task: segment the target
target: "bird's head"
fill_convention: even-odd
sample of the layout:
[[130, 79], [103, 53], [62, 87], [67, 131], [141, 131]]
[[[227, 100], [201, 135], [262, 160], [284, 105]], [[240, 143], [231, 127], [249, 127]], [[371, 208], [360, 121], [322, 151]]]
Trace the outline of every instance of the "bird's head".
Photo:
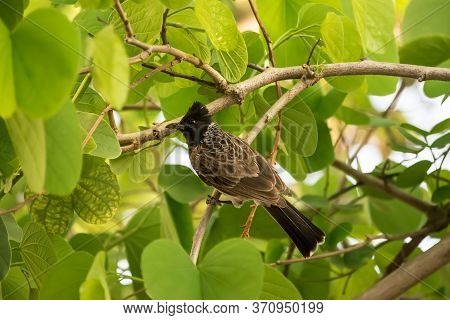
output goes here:
[[194, 102], [187, 112], [184, 116], [179, 123], [169, 124], [167, 127], [170, 129], [175, 129], [181, 131], [185, 137], [188, 144], [191, 145], [196, 145], [202, 140], [207, 129], [212, 120], [207, 107], [199, 102]]

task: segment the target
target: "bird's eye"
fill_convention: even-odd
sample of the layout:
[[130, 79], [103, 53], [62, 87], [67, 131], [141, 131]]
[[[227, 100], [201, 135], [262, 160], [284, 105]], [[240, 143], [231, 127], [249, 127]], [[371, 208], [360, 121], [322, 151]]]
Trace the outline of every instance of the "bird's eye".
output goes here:
[[191, 123], [194, 124], [196, 123], [196, 120], [191, 120]]

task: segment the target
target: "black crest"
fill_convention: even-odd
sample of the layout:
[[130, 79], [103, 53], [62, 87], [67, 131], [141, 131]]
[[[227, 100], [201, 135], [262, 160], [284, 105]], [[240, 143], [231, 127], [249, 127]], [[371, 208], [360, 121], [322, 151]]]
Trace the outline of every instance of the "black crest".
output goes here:
[[199, 102], [194, 102], [180, 122], [181, 123], [189, 123], [193, 120], [196, 122], [208, 123], [208, 125], [211, 121], [211, 117], [208, 110], [206, 106]]

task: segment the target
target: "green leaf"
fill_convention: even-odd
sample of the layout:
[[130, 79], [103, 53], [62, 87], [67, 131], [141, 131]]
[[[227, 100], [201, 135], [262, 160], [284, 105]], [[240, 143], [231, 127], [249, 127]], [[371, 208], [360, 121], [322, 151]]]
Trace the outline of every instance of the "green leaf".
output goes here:
[[149, 295], [153, 299], [180, 299], [184, 300], [189, 299], [202, 299], [200, 284], [200, 275], [195, 265], [193, 265], [188, 255], [181, 246], [169, 240], [160, 239], [152, 242], [145, 248], [142, 254], [141, 268], [144, 280], [145, 286]]
[[161, 188], [171, 196], [175, 200], [182, 203], [188, 203], [204, 197], [209, 194], [210, 188], [205, 185], [188, 167], [180, 165], [164, 165], [161, 170], [158, 178], [158, 182]]
[[9, 272], [6, 278], [1, 281], [1, 287], [2, 299], [7, 300], [25, 300], [29, 299], [30, 293], [30, 289], [29, 285], [28, 280], [25, 276], [20, 267], [12, 267]]
[[80, 233], [76, 234], [71, 238], [69, 242], [74, 251], [83, 251], [88, 253], [92, 255], [92, 256], [96, 256], [98, 252], [104, 250], [103, 244], [100, 241], [97, 236], [96, 236], [92, 234], [83, 233]]
[[93, 69], [92, 74], [94, 87], [100, 92], [107, 102], [117, 109], [121, 109], [127, 98], [129, 81], [129, 71], [128, 58], [123, 43], [115, 33], [112, 26], [107, 26], [96, 34], [93, 43]]
[[327, 234], [325, 246], [331, 251], [336, 249], [338, 243], [342, 241], [348, 236], [351, 234], [352, 228], [352, 224], [351, 224], [347, 222], [344, 222], [337, 225]]
[[119, 205], [119, 200], [120, 196], [117, 178], [111, 171], [109, 165], [100, 158], [85, 155], [83, 163], [83, 169], [80, 181], [72, 194], [72, 200], [75, 211], [81, 219], [89, 223], [96, 224], [100, 224], [108, 222], [115, 214]]
[[329, 204], [327, 199], [326, 198], [319, 195], [309, 195], [307, 194], [302, 196], [301, 201], [305, 203], [308, 207], [319, 208], [323, 208], [321, 209], [328, 208]]
[[342, 106], [336, 111], [335, 115], [336, 117], [344, 122], [344, 123], [352, 125], [367, 125], [371, 122], [369, 118], [366, 114], [348, 107]]
[[427, 137], [430, 133], [415, 126], [411, 124], [407, 123], [402, 123], [400, 126], [400, 127], [419, 134], [420, 135], [424, 137]]
[[194, 233], [194, 230], [192, 218], [192, 213], [190, 207], [186, 204], [178, 202], [172, 198], [170, 196], [168, 193], [164, 193], [165, 197], [165, 208], [168, 212], [175, 226], [180, 243], [187, 252], [190, 252]]
[[273, 263], [280, 259], [281, 259], [282, 255], [284, 254], [286, 245], [285, 245], [284, 241], [277, 239], [273, 239], [269, 241], [268, 242], [265, 251], [264, 258], [264, 262], [270, 264], [268, 263]]
[[[89, 153], [92, 155], [103, 158], [109, 159], [113, 159], [118, 157], [121, 153], [120, 145], [115, 134], [110, 125], [106, 123], [106, 121], [102, 119], [98, 125], [96, 129], [92, 135], [92, 139], [93, 139], [97, 147]], [[86, 131], [86, 135], [90, 131], [92, 127], [98, 119], [98, 115], [90, 113], [84, 112], [77, 112], [82, 128]]]
[[[20, 0], [2, 0], [0, 3], [0, 25], [2, 21], [5, 26], [9, 28], [9, 30], [13, 30], [17, 24], [21, 21], [24, 9], [24, 1]], [[5, 60], [0, 60], [3, 61]]]
[[56, 257], [50, 239], [42, 227], [35, 223], [29, 223], [24, 229], [24, 233], [22, 241], [20, 245], [20, 252], [26, 267], [31, 274], [37, 285], [40, 289], [42, 286], [42, 281], [46, 272], [47, 272], [53, 263], [56, 262]]
[[324, 120], [332, 116], [338, 109], [342, 104], [347, 95], [347, 94], [342, 92], [335, 89], [330, 90], [323, 98], [321, 98], [318, 104], [309, 104], [314, 114], [317, 119]]
[[431, 145], [432, 148], [444, 148], [448, 146], [449, 146], [450, 142], [450, 132], [448, 132], [448, 133], [440, 137], [434, 141]]
[[225, 50], [216, 50], [215, 52], [217, 56], [218, 61], [221, 72], [227, 81], [232, 82], [237, 82], [244, 74], [246, 70], [248, 61], [247, 49], [242, 34], [238, 33], [236, 36], [237, 42], [235, 46], [231, 49]]
[[316, 122], [313, 114], [307, 105], [299, 98], [295, 99], [283, 109], [283, 118], [281, 134], [284, 143], [286, 143], [290, 151], [294, 152], [301, 156], [312, 156], [318, 147], [318, 132]]
[[428, 170], [432, 164], [430, 161], [424, 160], [418, 162], [407, 168], [397, 177], [396, 184], [403, 188], [411, 187], [419, 185], [425, 178]]
[[23, 172], [28, 185], [33, 192], [40, 193], [42, 192], [44, 188], [46, 164], [45, 130], [43, 121], [39, 119], [31, 119], [21, 112], [17, 111], [14, 115], [6, 120], [6, 123], [10, 137], [17, 155], [20, 161]]
[[0, 179], [2, 180], [12, 175], [16, 170], [19, 165], [15, 164], [16, 156], [14, 149], [13, 144], [8, 133], [5, 121], [0, 118]]
[[318, 135], [318, 139], [317, 148], [314, 154], [308, 157], [304, 158], [306, 169], [307, 167], [307, 172], [314, 172], [326, 167], [334, 161], [334, 150], [328, 126], [325, 121], [318, 120], [317, 123]]
[[[9, 31], [0, 19], [0, 61], [2, 61], [2, 67], [0, 70], [0, 95], [2, 98], [2, 106], [0, 109], [0, 116], [5, 118], [11, 116], [14, 112], [16, 108], [16, 101], [14, 84], [13, 65], [13, 60], [12, 45]], [[5, 9], [1, 8], [4, 6], [0, 1], [0, 17], [2, 17]], [[16, 2], [22, 2], [20, 1], [13, 1]]]
[[446, 200], [450, 199], [450, 186], [448, 185], [436, 189], [433, 193], [432, 197], [432, 201], [435, 203], [440, 203], [447, 202]]
[[96, 255], [89, 271], [83, 283], [81, 284], [79, 289], [80, 293], [80, 299], [87, 300], [110, 300], [111, 298], [107, 282], [106, 275], [105, 265], [106, 261], [106, 255], [105, 251], [100, 251]]
[[264, 278], [263, 287], [259, 297], [259, 299], [264, 300], [298, 300], [302, 299], [300, 294], [295, 286], [278, 270], [267, 265], [264, 265]]
[[167, 29], [167, 36], [170, 41], [171, 46], [175, 47], [185, 52], [198, 57], [202, 62], [206, 63], [210, 62], [211, 57], [209, 49], [206, 44], [206, 41], [203, 41], [200, 36], [196, 36], [196, 33], [191, 32], [187, 29], [176, 28], [168, 26]]
[[349, 252], [344, 254], [343, 260], [345, 265], [350, 269], [357, 269], [366, 264], [372, 257], [374, 253], [374, 248], [370, 246], [366, 246], [357, 250]]
[[[325, 45], [325, 51], [331, 62], [336, 62], [357, 61], [361, 58], [362, 50], [361, 40], [358, 32], [350, 19], [343, 16], [339, 16], [333, 12], [329, 12], [321, 25], [321, 33], [323, 41]], [[364, 77], [353, 77], [346, 77], [330, 78], [326, 80], [337, 89], [345, 92], [349, 92], [354, 90], [362, 84]]]
[[[130, 220], [124, 229], [122, 233], [125, 239], [124, 243], [126, 251], [127, 258], [132, 275], [139, 278], [142, 277], [141, 264], [141, 258], [144, 248], [153, 241], [161, 237], [161, 225], [159, 208], [155, 206], [156, 207], [148, 207], [140, 209]], [[142, 283], [133, 281], [133, 286], [136, 291], [144, 287]]]
[[74, 251], [70, 245], [62, 236], [56, 235], [49, 235], [57, 260], [58, 261], [60, 261], [64, 259], [73, 253]]
[[8, 273], [10, 267], [11, 259], [11, 250], [9, 242], [8, 233], [5, 224], [1, 218], [0, 219], [0, 281], [4, 279]]
[[164, 5], [170, 9], [174, 10], [179, 9], [185, 7], [191, 3], [193, 1], [191, 0], [160, 0]]
[[246, 31], [242, 33], [246, 46], [248, 54], [248, 61], [253, 63], [257, 63], [264, 57], [265, 53], [265, 48], [259, 34], [255, 32], [250, 31]]
[[[77, 30], [61, 12], [52, 8], [46, 8], [33, 11], [17, 27], [12, 34], [14, 69], [14, 82], [18, 107], [29, 116], [36, 117], [48, 117], [56, 113], [63, 105], [69, 95], [79, 70], [79, 62], [80, 42]], [[33, 51], [33, 59], [28, 55]]]
[[418, 138], [413, 134], [409, 133], [408, 131], [403, 128], [399, 127], [401, 128], [398, 128], [399, 133], [409, 141], [414, 144], [419, 146], [426, 147], [427, 145], [425, 142]]
[[201, 292], [204, 299], [256, 299], [262, 288], [264, 268], [259, 252], [253, 245], [246, 241], [241, 239], [230, 239], [219, 244], [209, 251], [198, 266], [200, 273]]
[[79, 28], [80, 33], [84, 36], [94, 35], [95, 34], [102, 29], [105, 25], [104, 21], [108, 21], [109, 17], [111, 14], [111, 10], [81, 10], [72, 22]]
[[95, 9], [108, 8], [112, 6], [113, 2], [113, 0], [79, 0], [80, 4], [83, 9]]
[[47, 233], [64, 235], [67, 231], [74, 215], [71, 197], [69, 196], [62, 197], [50, 195], [43, 195], [29, 194], [26, 198], [36, 197], [29, 205], [29, 209], [34, 221], [38, 223], [44, 227]]
[[392, 0], [352, 0], [353, 11], [357, 28], [362, 39], [362, 43], [367, 55], [373, 52], [384, 52], [386, 44], [392, 41], [395, 18], [394, 6]]
[[18, 224], [13, 214], [5, 214], [7, 215], [2, 215], [0, 219], [3, 220], [4, 223], [8, 234], [9, 240], [14, 240], [12, 241], [20, 242], [22, 238], [23, 234], [23, 232], [21, 228]]
[[79, 133], [79, 123], [73, 106], [68, 100], [64, 105], [55, 115], [44, 121], [45, 133], [46, 155], [46, 168], [45, 189], [47, 193], [63, 196], [71, 193], [75, 187], [81, 174], [82, 163], [81, 146], [81, 137]]
[[329, 296], [330, 282], [328, 279], [330, 278], [330, 263], [325, 260], [317, 260], [319, 261], [304, 262], [301, 264], [294, 264], [290, 266], [289, 278], [294, 284], [300, 292], [304, 300], [318, 299], [323, 299]]
[[450, 130], [450, 118], [448, 118], [444, 120], [433, 126], [434, 127], [430, 130], [430, 134], [433, 134], [448, 130]]
[[75, 252], [65, 259], [62, 260], [50, 268], [43, 282], [39, 297], [41, 300], [75, 300], [80, 298], [79, 290], [87, 275], [93, 262], [93, 257], [85, 252]]
[[174, 242], [160, 239], [153, 242], [145, 248], [142, 257], [142, 267], [145, 285], [150, 295], [154, 299], [256, 299], [261, 291], [263, 280], [263, 265], [259, 253], [253, 245], [241, 239], [233, 239], [225, 241], [214, 247], [200, 263], [198, 267], [194, 266], [186, 252]]
[[200, 23], [204, 28], [215, 49], [225, 52], [233, 50], [238, 46], [240, 46], [239, 42], [243, 42], [242, 36], [239, 36], [239, 32], [232, 13], [223, 3], [218, 0], [196, 0], [195, 5], [195, 13]]
[[[137, 1], [133, 1], [127, 0], [122, 3], [122, 7], [127, 14], [128, 19], [138, 40], [148, 43], [153, 43], [159, 35], [161, 30], [163, 13], [165, 9], [163, 5], [157, 0], [142, 0], [137, 3]], [[118, 34], [122, 40], [125, 36], [125, 33], [122, 21], [115, 10], [113, 12], [109, 20]]]
[[369, 199], [369, 212], [372, 220], [376, 227], [382, 232], [390, 234], [409, 232], [416, 230], [419, 228], [423, 221], [424, 216], [422, 212], [398, 200], [378, 199], [371, 197]]
[[450, 14], [450, 8], [447, 0], [431, 0], [427, 1], [417, 0], [411, 0], [406, 9], [401, 27], [403, 45], [400, 51], [400, 61], [403, 63], [409, 63], [423, 65], [435, 66], [450, 58], [450, 28], [448, 22], [448, 17]]

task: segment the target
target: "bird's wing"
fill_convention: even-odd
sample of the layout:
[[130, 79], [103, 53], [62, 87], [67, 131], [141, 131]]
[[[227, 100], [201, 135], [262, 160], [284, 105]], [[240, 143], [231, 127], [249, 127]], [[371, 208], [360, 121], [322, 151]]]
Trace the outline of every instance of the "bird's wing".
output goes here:
[[190, 153], [191, 163], [201, 179], [226, 194], [243, 199], [251, 199], [256, 200], [264, 204], [284, 204], [284, 200], [280, 195], [287, 193], [288, 188], [282, 181], [278, 175], [265, 158], [255, 151], [244, 141], [224, 131], [220, 138], [216, 137], [205, 142], [192, 149]]

